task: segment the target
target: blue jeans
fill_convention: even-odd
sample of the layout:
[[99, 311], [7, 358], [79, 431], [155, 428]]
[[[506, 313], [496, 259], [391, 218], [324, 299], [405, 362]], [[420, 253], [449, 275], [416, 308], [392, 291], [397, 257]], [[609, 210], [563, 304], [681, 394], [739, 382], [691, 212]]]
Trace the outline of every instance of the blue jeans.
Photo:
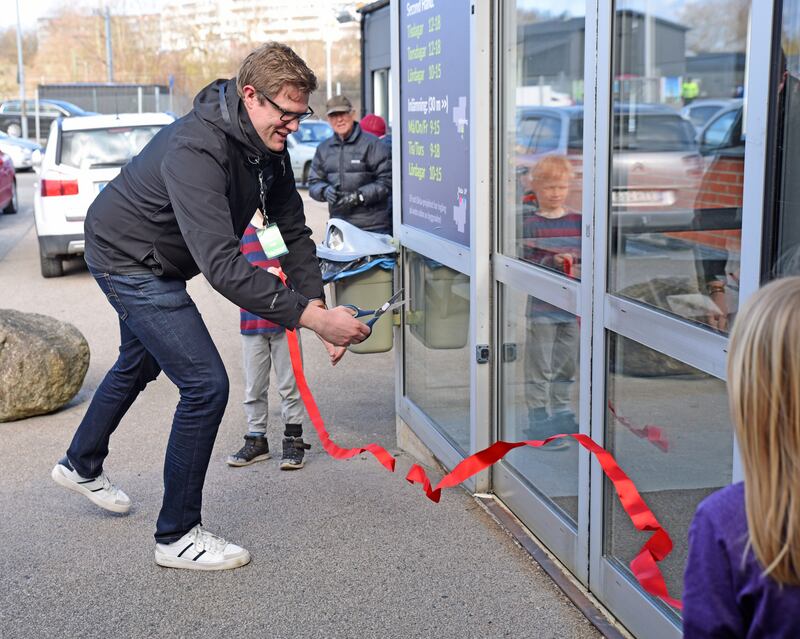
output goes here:
[[163, 370], [180, 391], [180, 399], [174, 414], [165, 458], [163, 503], [156, 525], [156, 542], [172, 543], [201, 521], [202, 489], [216, 435], [228, 400], [229, 384], [224, 365], [197, 308], [188, 294], [184, 280], [160, 278], [148, 273], [121, 275], [105, 273], [89, 269], [119, 317], [120, 335], [119, 357], [98, 388], [67, 452], [68, 459], [77, 473], [86, 478], [98, 477], [107, 454], [110, 437], [140, 392]]

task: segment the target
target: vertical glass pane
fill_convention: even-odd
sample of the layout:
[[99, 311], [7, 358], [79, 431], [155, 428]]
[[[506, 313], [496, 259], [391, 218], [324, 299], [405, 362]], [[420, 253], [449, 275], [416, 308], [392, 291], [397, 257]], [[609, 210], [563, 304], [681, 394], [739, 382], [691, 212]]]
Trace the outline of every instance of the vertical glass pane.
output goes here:
[[585, 21], [582, 3], [566, 3], [556, 0], [520, 0], [504, 14], [506, 41], [504, 56], [504, 156], [506, 160], [503, 167], [504, 195], [502, 243], [504, 253], [574, 278], [580, 277], [580, 256], [583, 148], [583, 116]]
[[461, 452], [466, 455], [470, 452], [470, 379], [469, 318], [470, 296], [468, 276], [453, 270], [429, 258], [409, 251], [407, 255], [407, 287], [409, 302], [406, 314], [405, 357], [405, 387], [407, 396], [433, 421], [439, 431]]
[[743, 126], [746, 103], [745, 78], [750, 0], [726, 0], [714, 3], [691, 0], [620, 0], [615, 3], [612, 94], [609, 247], [609, 290], [726, 333], [737, 310], [741, 230], [741, 212], [746, 132]]
[[796, 213], [800, 204], [800, 0], [786, 0], [782, 3], [781, 30], [781, 48], [777, 63], [778, 70], [776, 133], [777, 149], [775, 171], [777, 200], [776, 213], [777, 246], [773, 258], [775, 263], [772, 276], [800, 275], [800, 219]]
[[[502, 327], [501, 403], [502, 410], [500, 440], [543, 439], [553, 434], [578, 432], [579, 321], [577, 317], [536, 298], [503, 286]], [[540, 449], [522, 448], [511, 451], [504, 460], [529, 485], [565, 515], [574, 525], [577, 521], [578, 497], [578, 444], [570, 438], [557, 440]]]
[[[688, 527], [698, 503], [712, 492], [730, 483], [732, 477], [733, 435], [728, 416], [726, 388], [724, 382], [626, 338], [610, 334], [609, 349], [606, 430], [606, 447], [633, 481], [650, 508], [669, 533], [674, 543], [674, 550], [661, 565], [671, 596], [680, 598], [682, 591], [682, 577], [688, 549]], [[624, 572], [650, 533], [637, 532], [622, 508], [610, 482], [605, 480], [604, 554]], [[660, 429], [663, 448], [651, 442], [644, 432]]]

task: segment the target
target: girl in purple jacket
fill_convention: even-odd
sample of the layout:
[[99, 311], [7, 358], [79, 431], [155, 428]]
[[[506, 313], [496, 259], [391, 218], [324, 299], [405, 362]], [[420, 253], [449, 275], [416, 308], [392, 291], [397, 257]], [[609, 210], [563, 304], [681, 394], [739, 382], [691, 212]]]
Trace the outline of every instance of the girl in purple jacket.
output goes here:
[[774, 281], [757, 292], [738, 316], [731, 335], [728, 365], [728, 383], [731, 412], [741, 453], [745, 480], [716, 492], [699, 505], [689, 532], [689, 553], [685, 575], [684, 604], [684, 636], [688, 638], [759, 637], [800, 637], [800, 276]]

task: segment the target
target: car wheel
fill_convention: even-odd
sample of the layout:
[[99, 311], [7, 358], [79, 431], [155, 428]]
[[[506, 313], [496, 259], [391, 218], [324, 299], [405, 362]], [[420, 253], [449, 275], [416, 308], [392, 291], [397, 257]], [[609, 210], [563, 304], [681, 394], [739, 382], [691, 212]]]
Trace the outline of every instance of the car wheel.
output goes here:
[[59, 277], [63, 275], [63, 263], [60, 257], [49, 257], [45, 255], [40, 246], [40, 261], [41, 275], [45, 278]]
[[302, 184], [307, 187], [308, 187], [310, 171], [311, 167], [311, 162], [307, 162], [304, 166], [302, 176]]
[[12, 183], [12, 195], [11, 199], [6, 207], [3, 211], [4, 214], [13, 214], [17, 213], [18, 209], [18, 200], [17, 185], [15, 179]]
[[22, 129], [20, 124], [16, 123], [11, 123], [7, 128], [7, 132], [9, 136], [14, 137], [21, 137], [22, 133]]

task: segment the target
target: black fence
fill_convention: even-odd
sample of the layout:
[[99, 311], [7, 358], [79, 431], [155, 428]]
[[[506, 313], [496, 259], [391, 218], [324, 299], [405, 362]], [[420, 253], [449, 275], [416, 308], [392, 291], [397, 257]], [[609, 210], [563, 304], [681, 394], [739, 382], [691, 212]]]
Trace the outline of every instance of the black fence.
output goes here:
[[173, 97], [168, 86], [151, 84], [82, 83], [74, 84], [47, 84], [38, 86], [40, 99], [55, 99], [70, 102], [86, 110], [104, 114], [148, 112], [173, 112]]

